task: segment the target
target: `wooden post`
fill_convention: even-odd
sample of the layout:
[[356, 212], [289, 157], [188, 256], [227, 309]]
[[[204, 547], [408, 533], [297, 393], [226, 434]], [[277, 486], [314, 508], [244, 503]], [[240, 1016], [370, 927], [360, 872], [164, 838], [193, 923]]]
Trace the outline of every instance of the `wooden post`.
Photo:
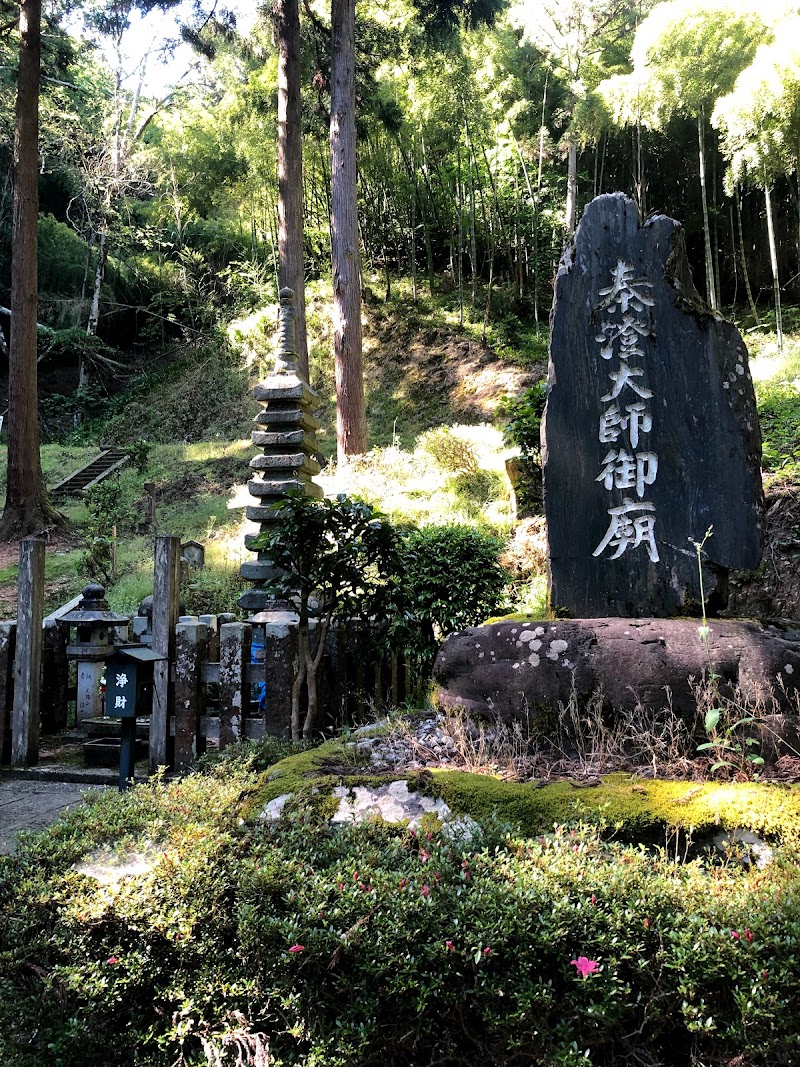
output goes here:
[[207, 660], [210, 634], [207, 626], [200, 623], [179, 623], [176, 628], [175, 675], [175, 739], [174, 760], [176, 769], [184, 771], [202, 751], [204, 739], [200, 732], [201, 717], [205, 712], [205, 687], [201, 678], [202, 663]]
[[40, 717], [42, 628], [44, 588], [45, 543], [35, 538], [24, 538], [20, 543], [18, 586], [17, 637], [14, 667], [14, 694], [12, 714], [12, 742], [11, 761], [14, 766], [22, 767], [36, 764], [38, 760]]
[[391, 657], [391, 706], [396, 707], [400, 702], [400, 683], [398, 677], [398, 673], [397, 652], [392, 652]]
[[246, 691], [245, 670], [250, 661], [252, 628], [250, 624], [236, 623], [224, 623], [220, 629], [220, 709], [219, 746], [221, 750], [227, 745], [241, 740], [244, 736], [243, 718], [248, 704], [248, 697]]
[[41, 712], [42, 732], [47, 733], [63, 730], [67, 725], [68, 707], [69, 663], [66, 652], [69, 641], [69, 626], [54, 619], [47, 619], [43, 629]]
[[143, 487], [147, 495], [145, 503], [145, 515], [144, 524], [148, 532], [154, 532], [156, 525], [156, 483], [151, 481], [144, 483]]
[[348, 658], [347, 635], [345, 625], [340, 622], [336, 629], [336, 653], [334, 686], [336, 707], [335, 708], [334, 719], [339, 728], [347, 724], [347, 694], [348, 690], [347, 679]]
[[376, 707], [380, 708], [384, 700], [383, 685], [383, 651], [375, 652], [375, 669], [374, 698]]
[[170, 678], [170, 668], [174, 660], [175, 646], [175, 630], [179, 607], [180, 564], [180, 538], [170, 535], [159, 535], [155, 540], [153, 611], [152, 613], [153, 651], [167, 658], [154, 664], [153, 699], [149, 738], [149, 772], [154, 773], [161, 766], [169, 765], [168, 741], [169, 737], [169, 713], [172, 702], [172, 686]]
[[2, 622], [0, 626], [0, 763], [9, 763], [11, 756], [11, 714], [13, 694], [13, 670], [16, 640], [16, 622]]

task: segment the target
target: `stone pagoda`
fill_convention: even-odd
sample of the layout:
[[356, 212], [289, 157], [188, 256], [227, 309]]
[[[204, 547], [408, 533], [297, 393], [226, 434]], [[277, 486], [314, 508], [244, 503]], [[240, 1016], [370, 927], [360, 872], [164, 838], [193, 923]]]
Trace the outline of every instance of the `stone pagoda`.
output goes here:
[[[321, 469], [316, 457], [318, 449], [316, 434], [321, 425], [312, 413], [320, 405], [317, 395], [298, 375], [294, 322], [294, 292], [285, 287], [280, 293], [280, 335], [273, 373], [254, 387], [253, 396], [264, 408], [256, 417], [251, 441], [262, 451], [249, 462], [255, 476], [248, 482], [248, 489], [255, 502], [246, 508], [246, 518], [259, 524], [260, 532], [268, 531], [278, 520], [276, 505], [291, 491], [299, 490], [309, 497], [320, 500], [325, 494], [312, 479]], [[245, 537], [245, 546], [256, 553], [256, 560], [241, 565], [241, 574], [254, 585], [238, 599], [239, 604], [252, 614], [254, 660], [262, 657], [268, 669], [267, 682], [259, 694], [259, 704], [263, 712], [265, 729], [269, 734], [288, 735], [291, 721], [292, 688], [299, 661], [298, 617], [290, 603], [278, 599], [264, 584], [276, 573], [267, 551], [251, 549], [255, 534]], [[259, 633], [263, 633], [263, 645], [259, 640]]]
[[[290, 288], [280, 290], [280, 335], [273, 373], [254, 387], [253, 396], [264, 408], [256, 417], [251, 441], [262, 450], [249, 463], [255, 475], [248, 483], [248, 490], [256, 502], [246, 508], [246, 518], [259, 524], [262, 533], [279, 520], [274, 505], [286, 496], [287, 492], [300, 490], [309, 497], [321, 500], [324, 491], [312, 480], [321, 468], [315, 457], [318, 451], [316, 432], [321, 425], [312, 413], [319, 405], [318, 395], [298, 375], [294, 322], [294, 293]], [[274, 594], [264, 589], [264, 583], [275, 574], [267, 552], [259, 550], [255, 561], [244, 563], [241, 568], [242, 577], [255, 583], [239, 600], [241, 607], [256, 613], [286, 607], [285, 603], [278, 604]], [[245, 538], [246, 547], [250, 548], [254, 535]]]

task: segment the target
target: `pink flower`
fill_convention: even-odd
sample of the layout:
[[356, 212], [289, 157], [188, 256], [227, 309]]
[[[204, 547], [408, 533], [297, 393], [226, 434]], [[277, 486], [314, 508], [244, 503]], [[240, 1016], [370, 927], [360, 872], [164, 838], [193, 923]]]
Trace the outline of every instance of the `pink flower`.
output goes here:
[[591, 974], [599, 970], [599, 965], [598, 961], [590, 960], [584, 956], [579, 957], [570, 961], [571, 965], [575, 965], [578, 972], [584, 980]]
[[591, 903], [592, 905], [596, 905], [597, 901], [597, 897], [593, 894], [591, 897]]
[[430, 894], [430, 889], [428, 885], [424, 884], [421, 889], [422, 896], [425, 898], [428, 898]]
[[406, 878], [402, 878], [399, 884], [399, 886], [400, 890], [405, 888], [407, 884], [407, 880]]
[[650, 924], [649, 922], [649, 918], [645, 917], [643, 921], [643, 926], [644, 924], [645, 929], [648, 929]]
[[740, 941], [740, 937], [739, 933], [735, 930], [731, 930], [731, 936], [733, 940], [738, 942]]
[[287, 949], [291, 953], [299, 953], [304, 951], [304, 946], [300, 944], [296, 944]]
[[114, 965], [118, 963], [119, 963], [119, 958], [115, 956], [112, 956], [107, 959], [107, 964]]
[[752, 932], [749, 928], [745, 928], [743, 932], [743, 936], [748, 943], [752, 942], [754, 936]]
[[340, 882], [338, 884], [338, 888], [340, 892], [344, 891], [345, 885], [344, 887], [344, 883]]
[[454, 951], [455, 947], [453, 942], [449, 940], [448, 939], [445, 943], [446, 949], [448, 951]]
[[483, 955], [485, 956], [489, 956], [491, 954], [492, 950], [490, 947], [486, 947], [483, 951]]
[[430, 858], [430, 854], [424, 849], [421, 849], [419, 854], [421, 862], [423, 863], [427, 862]]

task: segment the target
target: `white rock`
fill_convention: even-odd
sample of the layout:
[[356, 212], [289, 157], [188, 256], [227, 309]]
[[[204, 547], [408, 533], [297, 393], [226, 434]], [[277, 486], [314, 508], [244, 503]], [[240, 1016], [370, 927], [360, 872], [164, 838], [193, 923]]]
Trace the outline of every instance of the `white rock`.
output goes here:
[[269, 802], [259, 817], [266, 821], [275, 821], [279, 819], [288, 800], [291, 798], [292, 794], [287, 793], [276, 798]]

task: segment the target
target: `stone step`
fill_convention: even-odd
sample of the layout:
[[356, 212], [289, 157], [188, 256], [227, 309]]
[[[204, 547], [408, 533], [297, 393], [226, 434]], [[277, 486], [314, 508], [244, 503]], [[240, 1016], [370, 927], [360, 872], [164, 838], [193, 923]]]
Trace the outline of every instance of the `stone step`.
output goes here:
[[128, 453], [124, 450], [113, 446], [106, 448], [83, 467], [58, 483], [49, 490], [50, 495], [54, 497], [78, 494], [93, 484], [97, 484], [109, 475], [118, 471], [128, 462]]

